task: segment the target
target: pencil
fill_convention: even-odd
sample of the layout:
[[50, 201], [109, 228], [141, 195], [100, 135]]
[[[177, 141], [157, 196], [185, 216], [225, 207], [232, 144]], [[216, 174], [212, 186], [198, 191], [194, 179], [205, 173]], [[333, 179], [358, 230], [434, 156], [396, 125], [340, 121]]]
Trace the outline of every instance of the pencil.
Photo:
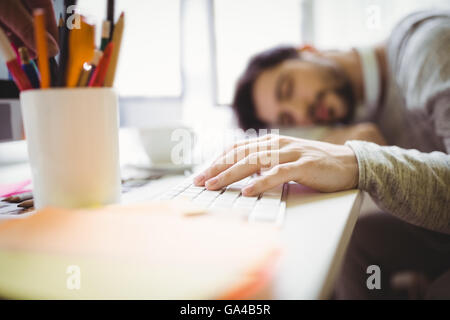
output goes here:
[[30, 59], [28, 50], [26, 47], [22, 47], [20, 48], [19, 49], [19, 53], [22, 64], [22, 68], [23, 70], [26, 74], [33, 88], [39, 88], [40, 84], [39, 78], [39, 74], [36, 66], [34, 62]]
[[18, 207], [27, 209], [30, 208], [34, 207], [34, 199], [29, 199], [31, 200], [26, 200], [22, 202], [17, 205]]
[[103, 52], [99, 50], [95, 50], [95, 52], [94, 57], [90, 63], [84, 63], [77, 85], [77, 87], [84, 87], [88, 86], [89, 80], [90, 82], [91, 77], [95, 70], [100, 60], [103, 55]]
[[98, 66], [103, 55], [103, 51], [97, 50], [95, 50], [94, 57], [91, 62], [91, 68], [92, 66], [87, 82], [87, 86], [90, 81], [97, 67]]
[[12, 196], [9, 197], [3, 200], [3, 201], [11, 203], [17, 203], [32, 199], [33, 199], [33, 195], [32, 192], [26, 192], [24, 193]]
[[110, 65], [107, 72], [104, 85], [107, 87], [112, 87], [114, 83], [115, 77], [119, 56], [121, 45], [124, 28], [125, 19], [123, 11], [118, 21], [115, 26], [112, 41], [115, 45], [114, 44], [114, 49], [111, 56], [111, 60]]
[[110, 40], [110, 35], [111, 25], [110, 21], [106, 20], [104, 20], [102, 26], [102, 30], [101, 41], [100, 50], [103, 51], [105, 50], [106, 46], [109, 42]]
[[89, 76], [92, 70], [92, 65], [88, 64], [89, 63], [84, 63], [83, 67], [80, 74], [79, 79], [77, 83], [77, 87], [86, 87], [88, 83]]
[[88, 63], [94, 58], [95, 42], [95, 27], [85, 22], [84, 17], [80, 17], [81, 21], [81, 27], [78, 29], [72, 29], [69, 41], [69, 63], [67, 69], [67, 76], [66, 83], [67, 87], [75, 87], [79, 79], [84, 63]]
[[34, 12], [34, 23], [36, 46], [38, 58], [38, 63], [41, 80], [41, 88], [45, 89], [50, 87], [50, 75], [47, 42], [46, 38], [45, 17], [45, 11], [42, 9], [36, 9]]
[[0, 30], [0, 54], [5, 62], [16, 85], [19, 89], [21, 91], [33, 88], [28, 78], [25, 73], [22, 69], [17, 58], [17, 56], [12, 47], [5, 33], [1, 27]]
[[99, 63], [97, 68], [96, 68], [92, 77], [90, 81], [89, 82], [89, 87], [102, 87], [104, 83], [106, 76], [107, 71], [109, 70], [112, 54], [115, 46], [114, 42], [110, 42], [107, 46]]

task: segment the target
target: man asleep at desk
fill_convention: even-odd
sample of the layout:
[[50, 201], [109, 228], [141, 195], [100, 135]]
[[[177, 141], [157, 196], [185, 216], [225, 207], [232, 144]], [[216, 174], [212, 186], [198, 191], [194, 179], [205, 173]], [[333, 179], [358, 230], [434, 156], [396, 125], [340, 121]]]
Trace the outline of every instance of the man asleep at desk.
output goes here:
[[[272, 187], [292, 180], [321, 191], [328, 192], [357, 188], [369, 193], [383, 211], [361, 217], [356, 225], [335, 293], [336, 298], [395, 298], [399, 289], [406, 289], [404, 282], [426, 292], [429, 298], [450, 297], [450, 149], [450, 11], [428, 11], [409, 15], [397, 25], [386, 43], [374, 48], [356, 49], [344, 52], [320, 52], [310, 47], [278, 47], [261, 53], [252, 58], [237, 85], [233, 107], [242, 129], [323, 124], [342, 124], [323, 142], [311, 141], [284, 136], [267, 136], [236, 145], [196, 178], [195, 183], [216, 190], [256, 172], [264, 166], [262, 159], [276, 154], [280, 162], [267, 173], [242, 190], [245, 195], [256, 195]], [[369, 290], [366, 285], [367, 267], [374, 264], [380, 267], [382, 274], [381, 290]]]

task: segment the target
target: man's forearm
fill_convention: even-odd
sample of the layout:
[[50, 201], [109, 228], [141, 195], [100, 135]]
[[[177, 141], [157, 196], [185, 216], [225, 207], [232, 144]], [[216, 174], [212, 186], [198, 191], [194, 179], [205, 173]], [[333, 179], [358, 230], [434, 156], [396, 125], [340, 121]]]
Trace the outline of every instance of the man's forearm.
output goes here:
[[375, 143], [379, 145], [386, 145], [386, 141], [385, 139], [376, 125], [372, 123], [361, 123], [345, 127], [333, 129], [322, 139], [322, 141], [337, 144], [343, 144], [349, 140], [358, 140], [371, 142]]
[[412, 224], [443, 233], [450, 234], [450, 156], [442, 152], [422, 153], [416, 150], [407, 150], [396, 147], [382, 147], [372, 143], [357, 141], [350, 141], [345, 143], [353, 149], [357, 157], [359, 169], [359, 188], [369, 193], [381, 208], [394, 215]]

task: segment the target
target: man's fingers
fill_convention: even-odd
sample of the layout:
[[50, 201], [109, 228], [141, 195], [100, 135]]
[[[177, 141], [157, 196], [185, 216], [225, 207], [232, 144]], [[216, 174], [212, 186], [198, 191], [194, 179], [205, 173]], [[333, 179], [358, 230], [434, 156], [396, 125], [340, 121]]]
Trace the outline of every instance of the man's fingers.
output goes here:
[[210, 190], [217, 190], [235, 182], [243, 179], [253, 174], [258, 172], [263, 168], [267, 168], [272, 167], [281, 163], [285, 163], [293, 160], [291, 153], [283, 152], [276, 150], [274, 151], [269, 151], [253, 153], [219, 174], [213, 178], [206, 181], [205, 186]]
[[272, 150], [278, 150], [278, 146], [271, 141], [267, 139], [259, 141], [255, 140], [252, 140], [253, 142], [245, 144], [243, 143], [237, 146], [236, 146], [227, 153], [218, 159], [206, 170], [200, 174], [193, 180], [196, 185], [202, 185], [208, 180], [234, 165], [243, 159], [254, 153], [267, 151]]
[[249, 154], [258, 150], [258, 146], [256, 142], [250, 144], [243, 144], [231, 150], [222, 156], [217, 159], [210, 167], [193, 179], [195, 184], [199, 186], [203, 184], [208, 180], [234, 165], [235, 164], [249, 155]]
[[254, 180], [253, 182], [242, 189], [242, 194], [245, 196], [255, 196], [260, 194], [283, 183], [288, 182], [294, 179], [295, 175], [295, 167], [293, 163], [287, 163], [279, 165], [273, 168], [263, 176]]
[[213, 162], [209, 168], [205, 170], [194, 178], [194, 184], [198, 186], [203, 186], [206, 181], [207, 180], [233, 165], [235, 163], [229, 163], [224, 160], [224, 157], [231, 152], [236, 149], [247, 144], [256, 142], [256, 139], [248, 139], [237, 142], [231, 146], [225, 149], [219, 157], [215, 160]]

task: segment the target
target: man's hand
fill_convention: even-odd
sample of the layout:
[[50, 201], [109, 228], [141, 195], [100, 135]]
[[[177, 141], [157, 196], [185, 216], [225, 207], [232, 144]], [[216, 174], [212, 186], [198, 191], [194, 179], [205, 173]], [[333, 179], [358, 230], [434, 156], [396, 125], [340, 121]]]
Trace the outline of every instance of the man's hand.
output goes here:
[[58, 33], [52, 0], [0, 0], [0, 27], [5, 30], [11, 42], [18, 48], [24, 46], [29, 49], [31, 57], [34, 58], [36, 54], [34, 35], [33, 15], [32, 13], [34, 9], [40, 8], [44, 9], [46, 16], [46, 21], [47, 37], [49, 56], [53, 57], [57, 55], [59, 51], [58, 42]]
[[256, 179], [242, 190], [244, 196], [254, 196], [285, 182], [294, 181], [322, 192], [331, 192], [350, 189], [357, 187], [358, 181], [358, 166], [355, 154], [350, 147], [343, 145], [336, 145], [328, 143], [275, 135], [268, 135], [263, 137], [238, 143], [228, 150], [207, 169], [194, 179], [194, 183], [199, 186], [205, 185], [208, 190], [217, 190], [260, 171], [266, 171], [265, 174]]

